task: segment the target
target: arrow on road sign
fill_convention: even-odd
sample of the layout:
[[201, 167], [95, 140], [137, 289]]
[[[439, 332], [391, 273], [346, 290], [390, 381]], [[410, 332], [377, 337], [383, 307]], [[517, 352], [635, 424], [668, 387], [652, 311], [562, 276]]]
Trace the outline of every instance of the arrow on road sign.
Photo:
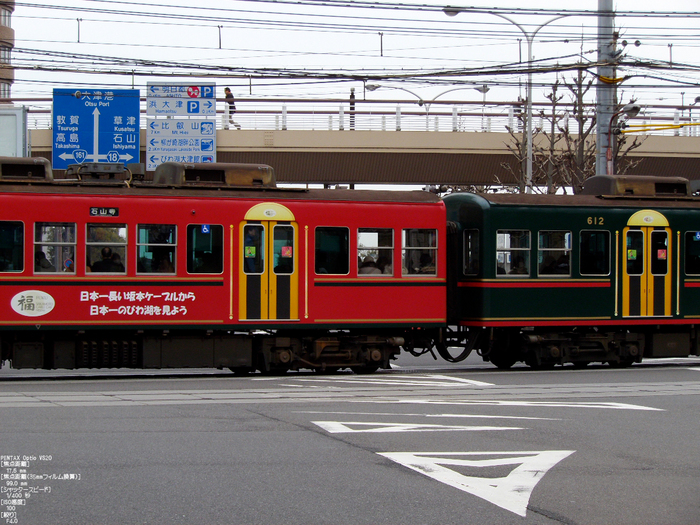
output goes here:
[[58, 157], [65, 161], [72, 160], [80, 164], [81, 164], [86, 160], [92, 160], [96, 162], [100, 160], [107, 160], [108, 162], [131, 161], [134, 157], [130, 154], [119, 154], [118, 152], [112, 151], [105, 155], [100, 155], [95, 159], [84, 150], [80, 149], [74, 151], [71, 153], [62, 153]]
[[[526, 513], [532, 491], [548, 470], [576, 451], [554, 450], [548, 451], [504, 452], [455, 452], [451, 453], [431, 452], [413, 452], [381, 453], [379, 454], [410, 469], [453, 487], [481, 498], [504, 509], [524, 517]], [[476, 469], [512, 465], [518, 465], [506, 477], [490, 477], [466, 476], [445, 466], [459, 467], [463, 472], [466, 467]]]
[[93, 161], [98, 162], [99, 154], [99, 117], [100, 113], [97, 107], [93, 112], [94, 119], [93, 134]]

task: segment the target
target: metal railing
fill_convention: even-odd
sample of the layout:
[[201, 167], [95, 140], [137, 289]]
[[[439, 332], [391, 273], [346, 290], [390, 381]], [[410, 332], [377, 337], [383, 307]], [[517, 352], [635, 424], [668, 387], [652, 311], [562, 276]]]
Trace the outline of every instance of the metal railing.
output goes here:
[[[522, 132], [522, 122], [516, 116], [524, 110], [524, 102], [440, 101], [434, 101], [428, 106], [419, 106], [418, 101], [406, 100], [294, 99], [267, 99], [238, 97], [236, 101], [237, 110], [233, 119], [245, 130], [425, 131], [434, 132], [507, 132], [507, 128]], [[659, 105], [645, 107], [637, 118], [628, 124], [645, 127], [637, 133], [676, 136], [700, 136], [700, 109], [694, 117], [691, 106], [680, 107]], [[52, 98], [0, 98], [0, 104], [25, 105], [28, 109], [28, 125], [30, 129], [51, 129]], [[533, 103], [533, 125], [535, 129], [550, 129], [549, 120], [539, 115], [551, 113], [551, 106], [546, 103]], [[561, 127], [568, 125], [573, 134], [578, 131], [572, 108], [558, 103], [558, 113], [564, 117], [557, 123]], [[223, 99], [217, 99], [217, 129], [225, 129], [228, 125], [228, 107]], [[141, 128], [146, 128], [147, 118], [144, 98], [141, 100]], [[589, 105], [588, 111], [593, 115], [594, 107]]]

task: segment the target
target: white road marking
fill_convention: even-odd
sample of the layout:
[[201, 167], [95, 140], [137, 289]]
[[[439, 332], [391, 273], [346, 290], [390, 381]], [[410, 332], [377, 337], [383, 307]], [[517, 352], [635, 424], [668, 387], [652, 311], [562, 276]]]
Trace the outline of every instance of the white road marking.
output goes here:
[[492, 400], [470, 401], [446, 401], [421, 399], [408, 399], [404, 400], [397, 400], [396, 403], [415, 404], [454, 405], [465, 406], [506, 406], [529, 407], [553, 407], [576, 408], [590, 408], [605, 409], [628, 410], [655, 411], [664, 411], [664, 409], [622, 403], [608, 402], [558, 402], [524, 401]]
[[[518, 427], [469, 426], [424, 424], [382, 423], [368, 422], [349, 422], [327, 421], [311, 421], [331, 434], [342, 433], [387, 433], [410, 432], [430, 432], [453, 431], [491, 431], [514, 430], [521, 430], [524, 428]], [[366, 428], [352, 428], [352, 426], [357, 427], [368, 427]]]
[[467, 414], [438, 414], [416, 413], [398, 413], [394, 412], [390, 413], [374, 412], [355, 412], [333, 411], [293, 411], [294, 413], [307, 414], [349, 415], [360, 416], [378, 416], [407, 417], [442, 418], [466, 418], [489, 419], [505, 419], [530, 420], [561, 421], [561, 418], [527, 417], [529, 416], [509, 416], [489, 415]]
[[474, 386], [494, 386], [494, 384], [473, 380], [458, 378], [442, 375], [427, 375], [423, 376], [415, 375], [403, 378], [397, 377], [386, 377], [376, 376], [372, 377], [362, 376], [352, 376], [342, 377], [338, 376], [326, 378], [314, 377], [303, 377], [295, 378], [296, 380], [308, 383], [326, 382], [333, 384], [351, 384], [355, 385], [360, 384], [364, 386], [374, 385], [421, 386], [436, 386], [453, 387], [457, 384], [468, 384]]
[[[532, 491], [548, 470], [576, 451], [555, 450], [535, 452], [456, 452], [450, 453], [428, 452], [411, 452], [379, 453], [383, 456], [408, 468], [465, 492], [472, 494], [511, 512], [525, 517]], [[444, 465], [480, 468], [505, 465], [518, 465], [508, 476], [496, 478], [465, 476]], [[494, 457], [497, 459], [482, 459]]]
[[456, 382], [466, 383], [475, 386], [494, 386], [494, 384], [475, 380], [465, 379], [461, 378], [442, 375], [429, 375], [428, 377], [434, 378]]

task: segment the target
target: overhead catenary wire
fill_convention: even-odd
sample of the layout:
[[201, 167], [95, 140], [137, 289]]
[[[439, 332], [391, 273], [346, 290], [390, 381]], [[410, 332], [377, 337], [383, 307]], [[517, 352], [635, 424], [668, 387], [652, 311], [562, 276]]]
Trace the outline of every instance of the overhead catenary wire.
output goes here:
[[[487, 21], [490, 8], [464, 8], [475, 17], [465, 21], [446, 20], [440, 5], [400, 4], [392, 2], [240, 0], [223, 7], [169, 5], [162, 2], [132, 2], [113, 0], [83, 0], [80, 5], [52, 5], [16, 1], [17, 10], [39, 12], [46, 9], [63, 12], [67, 22], [70, 14], [79, 14], [86, 29], [91, 17], [105, 18], [89, 22], [96, 24], [139, 24], [145, 27], [192, 27], [204, 23], [204, 31], [216, 23], [231, 23], [232, 14], [237, 15], [237, 22], [255, 31], [354, 32], [370, 32], [389, 26], [390, 37], [432, 39], [444, 34], [454, 41], [451, 46], [416, 46], [421, 52], [402, 53], [398, 47], [394, 57], [387, 57], [399, 65], [402, 60], [407, 66], [388, 64], [385, 69], [374, 67], [365, 69], [316, 67], [253, 67], [222, 63], [212, 46], [152, 44], [114, 40], [105, 44], [112, 47], [129, 46], [135, 50], [142, 49], [144, 56], [151, 49], [175, 50], [184, 49], [211, 51], [210, 56], [201, 56], [197, 62], [138, 60], [92, 52], [90, 59], [68, 53], [62, 58], [39, 50], [42, 54], [25, 53], [25, 46], [18, 46], [13, 52], [13, 63], [19, 76], [24, 72], [36, 71], [51, 75], [46, 84], [51, 85], [53, 78], [66, 73], [94, 76], [98, 74], [139, 77], [173, 75], [227, 78], [255, 78], [272, 85], [289, 80], [299, 83], [306, 79], [344, 82], [375, 78], [410, 81], [413, 74], [418, 85], [450, 85], [462, 78], [488, 77], [493, 84], [513, 87], [528, 70], [523, 64], [512, 60], [517, 52], [517, 29], [497, 20]], [[621, 62], [619, 67], [627, 69], [627, 88], [651, 89], [655, 86], [696, 86], [693, 63], [678, 67], [652, 61]], [[241, 54], [240, 62], [253, 60], [257, 57], [266, 61], [296, 56], [300, 61], [314, 57], [328, 61], [332, 57], [360, 58], [372, 56], [367, 49], [319, 50], [271, 49], [223, 45], [220, 51]], [[700, 16], [693, 12], [663, 12], [647, 13], [617, 12], [617, 17], [623, 20], [624, 31], [644, 40], [648, 50], [670, 33], [659, 34], [645, 20], [692, 18]], [[581, 22], [566, 21], [546, 27], [538, 37], [537, 47], [541, 49], [552, 42], [597, 42], [593, 24], [584, 29]], [[545, 87], [552, 82], [545, 76], [574, 70], [581, 66], [567, 54], [539, 59], [532, 72], [543, 79], [533, 84]], [[564, 13], [590, 20], [598, 14], [594, 10], [578, 10], [511, 8], [494, 8], [496, 12], [526, 17], [524, 24], [536, 24], [533, 18]], [[510, 61], [482, 60], [477, 57], [457, 57], [454, 50], [470, 48], [476, 41], [479, 45], [506, 46], [513, 50]], [[689, 47], [700, 47], [700, 40], [692, 35], [682, 43]], [[96, 41], [85, 43], [81, 37], [80, 49], [105, 45]], [[685, 35], [683, 27], [674, 28], [677, 40]], [[272, 13], [287, 17], [283, 20], [258, 15]], [[596, 64], [594, 59], [586, 61], [585, 67], [592, 71]], [[436, 16], [428, 23], [423, 19], [427, 13]], [[312, 14], [298, 7], [314, 7]], [[650, 74], [655, 70], [664, 72], [664, 76]], [[632, 83], [633, 79], [655, 84]], [[32, 41], [18, 38], [18, 43]], [[410, 67], [421, 62], [423, 67]], [[572, 31], [583, 33], [574, 37]]]

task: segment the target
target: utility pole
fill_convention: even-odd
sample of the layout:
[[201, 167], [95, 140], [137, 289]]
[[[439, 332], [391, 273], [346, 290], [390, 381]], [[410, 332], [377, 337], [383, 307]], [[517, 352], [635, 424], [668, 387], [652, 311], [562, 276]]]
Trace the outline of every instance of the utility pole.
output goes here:
[[610, 127], [616, 105], [615, 62], [617, 58], [615, 54], [616, 40], [615, 36], [613, 0], [598, 0], [598, 61], [600, 65], [598, 69], [597, 96], [597, 140], [596, 175], [602, 175], [607, 173], [607, 160], [606, 155], [609, 150], [614, 156], [614, 147], [609, 148], [609, 141], [614, 142], [614, 137], [610, 136]]

